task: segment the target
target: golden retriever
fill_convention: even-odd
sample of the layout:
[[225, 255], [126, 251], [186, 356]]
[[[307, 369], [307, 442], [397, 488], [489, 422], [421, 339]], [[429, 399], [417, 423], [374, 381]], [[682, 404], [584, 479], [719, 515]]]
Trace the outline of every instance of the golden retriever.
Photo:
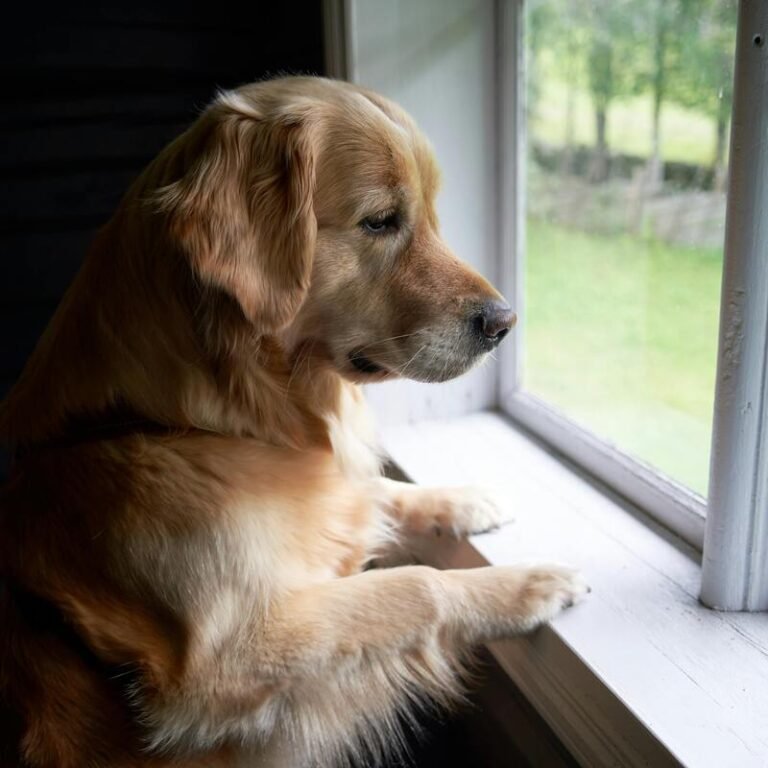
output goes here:
[[409, 117], [390, 101], [352, 85], [316, 78], [285, 78], [222, 93], [185, 134], [169, 145], [138, 178], [94, 243], [83, 266], [3, 408], [0, 424], [15, 457], [0, 503], [0, 755], [4, 765], [44, 768], [199, 766], [325, 766], [373, 760], [397, 744], [400, 719], [423, 697], [446, 701], [457, 693], [464, 648], [532, 629], [586, 592], [583, 580], [568, 568], [549, 565], [442, 571], [418, 565], [369, 570], [370, 561], [440, 528], [462, 534], [495, 526], [502, 516], [490, 500], [475, 491], [421, 488], [385, 479], [358, 384], [404, 376], [423, 381], [444, 381], [467, 370], [500, 342], [515, 320], [511, 310], [488, 282], [456, 258], [440, 238], [434, 204], [439, 175], [428, 144]]

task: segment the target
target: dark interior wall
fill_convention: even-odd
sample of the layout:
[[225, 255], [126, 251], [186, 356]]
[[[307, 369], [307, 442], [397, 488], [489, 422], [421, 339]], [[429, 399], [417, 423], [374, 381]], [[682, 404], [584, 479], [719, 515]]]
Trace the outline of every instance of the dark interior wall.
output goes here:
[[107, 220], [131, 180], [168, 141], [180, 133], [219, 89], [280, 73], [323, 73], [323, 55], [321, 0], [240, 3], [224, 0], [202, 6], [178, 6], [141, 0], [121, 4], [113, 0], [90, 7], [65, 3], [4, 10], [0, 50], [3, 91], [0, 115], [0, 399], [12, 384], [77, 269], [94, 231]]

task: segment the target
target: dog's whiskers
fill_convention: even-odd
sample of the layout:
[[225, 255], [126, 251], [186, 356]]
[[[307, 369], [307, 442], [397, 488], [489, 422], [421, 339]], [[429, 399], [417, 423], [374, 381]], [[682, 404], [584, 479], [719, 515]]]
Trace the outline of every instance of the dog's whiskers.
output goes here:
[[375, 340], [355, 350], [356, 356], [360, 353], [374, 345], [387, 343], [385, 342], [408, 338], [424, 333], [424, 329], [420, 329], [414, 332]]
[[408, 368], [428, 345], [429, 342], [425, 342], [411, 357], [404, 365], [398, 367], [395, 371], [399, 375], [404, 377], [405, 373]]

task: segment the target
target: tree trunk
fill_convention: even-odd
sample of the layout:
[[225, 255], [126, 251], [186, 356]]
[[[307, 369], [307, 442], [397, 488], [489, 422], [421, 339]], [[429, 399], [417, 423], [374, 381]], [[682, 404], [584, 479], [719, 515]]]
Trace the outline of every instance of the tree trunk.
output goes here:
[[[574, 170], [575, 128], [576, 99], [577, 83], [575, 77], [571, 77], [567, 79], [565, 127], [565, 145], [560, 164], [560, 175], [570, 175]], [[575, 72], [577, 67], [579, 49], [573, 44], [573, 38], [569, 36], [566, 51], [566, 59], [569, 71]]]
[[660, 118], [663, 95], [660, 90], [655, 90], [654, 95], [651, 155], [648, 162], [647, 175], [649, 186], [654, 187], [660, 186], [663, 180], [663, 164], [661, 156], [661, 139]]
[[716, 141], [714, 165], [714, 179], [713, 184], [715, 190], [722, 191], [725, 189], [727, 174], [725, 158], [726, 154], [726, 145], [728, 121], [727, 115], [721, 110], [718, 115], [716, 122]]
[[662, 5], [666, 0], [660, 0], [657, 8], [654, 53], [652, 145], [647, 174], [649, 183], [652, 187], [659, 186], [663, 179], [663, 167], [661, 157], [661, 137], [660, 118], [662, 105], [665, 94], [665, 81], [666, 51], [667, 45], [664, 12]]
[[567, 86], [564, 140], [563, 150], [561, 154], [558, 169], [559, 175], [564, 176], [570, 175], [573, 171], [574, 152], [575, 140], [575, 89], [572, 83], [569, 82]]
[[593, 182], [600, 182], [605, 181], [608, 177], [608, 167], [609, 163], [607, 139], [607, 110], [604, 106], [596, 107], [595, 113], [596, 123], [596, 143], [595, 150], [590, 177]]

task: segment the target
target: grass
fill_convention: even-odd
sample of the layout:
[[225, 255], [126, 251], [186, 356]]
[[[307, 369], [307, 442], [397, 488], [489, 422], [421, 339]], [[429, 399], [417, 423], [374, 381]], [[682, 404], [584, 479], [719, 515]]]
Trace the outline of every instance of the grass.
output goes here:
[[[708, 166], [712, 164], [715, 152], [716, 132], [714, 120], [701, 113], [667, 102], [662, 105], [661, 120], [661, 154], [664, 161], [676, 161]], [[612, 152], [646, 157], [651, 156], [652, 118], [652, 97], [649, 93], [614, 101], [609, 108], [607, 123], [608, 129], [608, 143]], [[539, 93], [530, 127], [531, 132], [537, 139], [557, 147], [566, 143], [566, 123], [568, 87], [563, 80], [545, 73], [553, 65], [544, 57]], [[574, 86], [572, 91], [574, 100], [574, 142], [578, 145], [595, 146], [595, 118], [591, 99], [586, 89]]]
[[525, 387], [555, 404], [590, 429], [702, 494], [706, 494], [715, 372], [722, 256], [720, 249], [689, 249], [627, 236], [597, 236], [530, 219], [527, 226], [525, 365]]

